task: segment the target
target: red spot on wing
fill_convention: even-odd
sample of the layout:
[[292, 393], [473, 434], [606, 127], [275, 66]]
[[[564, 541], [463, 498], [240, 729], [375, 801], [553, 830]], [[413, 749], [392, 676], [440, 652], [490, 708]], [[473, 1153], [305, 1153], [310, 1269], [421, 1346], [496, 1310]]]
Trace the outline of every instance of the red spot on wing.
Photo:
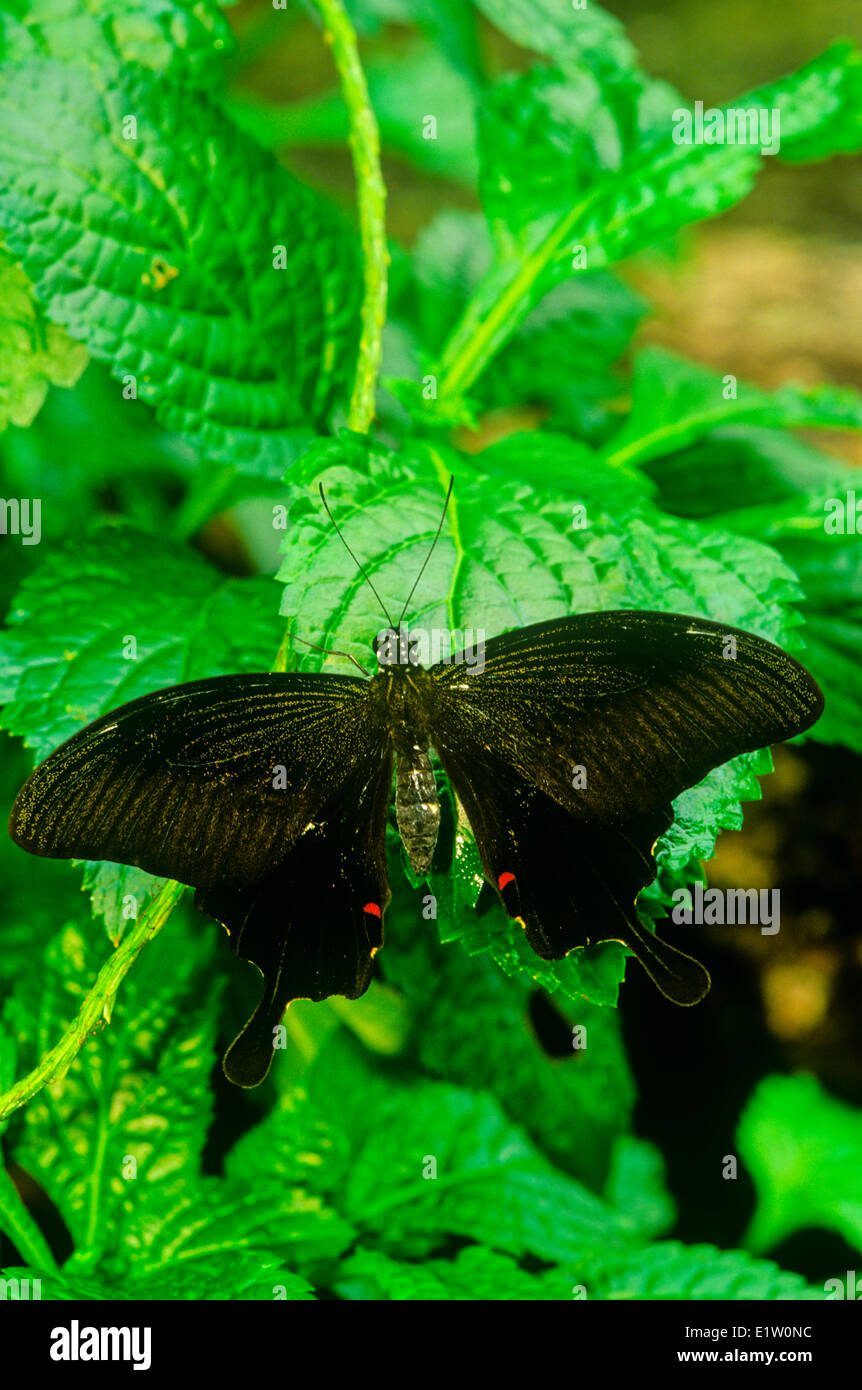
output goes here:
[[379, 904], [373, 902], [369, 902], [364, 905], [363, 912], [372, 915], [378, 918], [382, 918], [382, 912]]
[[509, 883], [514, 882], [515, 878], [514, 874], [510, 872], [503, 872], [498, 879], [498, 889], [502, 892]]

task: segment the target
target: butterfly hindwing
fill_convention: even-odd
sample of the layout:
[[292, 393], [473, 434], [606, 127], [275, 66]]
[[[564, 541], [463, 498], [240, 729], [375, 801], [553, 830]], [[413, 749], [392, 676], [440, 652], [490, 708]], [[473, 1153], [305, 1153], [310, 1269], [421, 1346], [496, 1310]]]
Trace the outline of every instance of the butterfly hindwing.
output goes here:
[[664, 993], [681, 1003], [692, 1003], [706, 992], [709, 977], [698, 964], [644, 930], [633, 905], [638, 894], [656, 875], [652, 846], [673, 821], [673, 799], [729, 757], [799, 733], [815, 721], [822, 708], [822, 694], [807, 672], [781, 649], [743, 631], [680, 615], [623, 611], [582, 615], [518, 630], [486, 643], [482, 668], [466, 663], [435, 666], [431, 738], [471, 822], [486, 872], [510, 914], [523, 920], [531, 944], [543, 957], [555, 959], [588, 940], [621, 939], [639, 958]]
[[275, 1030], [288, 1003], [299, 997], [319, 1001], [336, 993], [357, 999], [370, 984], [373, 955], [383, 942], [382, 919], [389, 897], [385, 857], [385, 831], [392, 774], [391, 751], [373, 760], [359, 759], [334, 796], [327, 801], [275, 870], [251, 886], [217, 885], [197, 892], [197, 905], [227, 927], [235, 954], [258, 965], [265, 982], [257, 1010], [224, 1056], [224, 1069], [229, 1079], [240, 1086], [254, 1086], [264, 1079], [272, 1060]]

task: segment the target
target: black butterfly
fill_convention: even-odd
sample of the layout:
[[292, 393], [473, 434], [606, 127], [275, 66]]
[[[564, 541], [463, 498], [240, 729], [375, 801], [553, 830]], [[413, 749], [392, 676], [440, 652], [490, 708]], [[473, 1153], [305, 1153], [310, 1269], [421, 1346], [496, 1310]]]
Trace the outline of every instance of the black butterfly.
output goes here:
[[389, 898], [384, 841], [394, 768], [398, 827], [413, 869], [421, 877], [429, 868], [439, 822], [439, 803], [428, 748], [433, 747], [472, 827], [487, 878], [540, 957], [553, 961], [592, 941], [618, 940], [632, 951], [664, 994], [679, 1004], [695, 1004], [710, 988], [706, 969], [641, 926], [634, 900], [657, 873], [651, 849], [673, 821], [672, 800], [728, 758], [805, 731], [823, 712], [823, 694], [806, 670], [780, 648], [749, 633], [703, 619], [660, 612], [618, 611], [579, 614], [511, 631], [467, 652], [466, 659], [422, 667], [401, 620], [376, 642], [379, 670], [371, 679], [323, 673], [233, 675], [181, 684], [132, 701], [79, 731], [37, 768], [16, 798], [9, 833], [23, 848], [42, 856], [120, 861], [197, 887], [196, 904], [228, 928], [234, 953], [261, 968], [265, 987], [256, 1011], [224, 1057], [225, 1073], [237, 1085], [261, 1083], [271, 1063], [274, 1031], [291, 999], [361, 996], [369, 984]]

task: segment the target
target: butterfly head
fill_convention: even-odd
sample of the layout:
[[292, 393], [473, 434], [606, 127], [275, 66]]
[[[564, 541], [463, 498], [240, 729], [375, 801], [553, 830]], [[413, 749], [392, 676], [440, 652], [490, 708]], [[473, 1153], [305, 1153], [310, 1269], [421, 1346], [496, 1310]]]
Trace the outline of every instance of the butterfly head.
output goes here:
[[405, 624], [399, 624], [398, 628], [390, 627], [381, 629], [374, 638], [373, 647], [380, 669], [396, 666], [417, 666], [420, 662], [420, 643], [419, 638], [411, 636]]

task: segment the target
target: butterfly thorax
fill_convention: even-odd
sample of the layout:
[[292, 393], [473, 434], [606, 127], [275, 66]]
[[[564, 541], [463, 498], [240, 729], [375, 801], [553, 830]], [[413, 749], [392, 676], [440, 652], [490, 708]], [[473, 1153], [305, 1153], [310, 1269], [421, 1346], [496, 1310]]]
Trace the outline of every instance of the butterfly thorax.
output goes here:
[[375, 679], [386, 684], [385, 695], [396, 758], [396, 816], [398, 828], [413, 871], [420, 878], [427, 874], [435, 849], [440, 823], [440, 807], [434, 772], [430, 759], [427, 725], [428, 691], [431, 679], [422, 666], [410, 664], [387, 667]]

